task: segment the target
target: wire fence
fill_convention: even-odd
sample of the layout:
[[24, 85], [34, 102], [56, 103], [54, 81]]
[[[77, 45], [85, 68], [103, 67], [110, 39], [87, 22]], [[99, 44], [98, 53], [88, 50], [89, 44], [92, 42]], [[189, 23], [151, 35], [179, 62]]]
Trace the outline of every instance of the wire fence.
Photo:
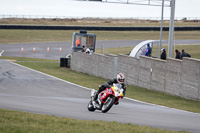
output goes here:
[[[56, 16], [40, 15], [0, 15], [0, 19], [13, 18], [17, 18], [32, 19], [80, 19], [85, 18], [100, 19], [127, 19], [142, 20], [156, 20], [158, 21], [162, 19], [159, 17], [95, 17], [97, 18], [91, 17], [80, 17], [76, 16], [78, 17], [70, 16]], [[173, 19], [178, 20], [182, 20], [195, 21], [199, 22], [200, 21], [200, 17], [176, 17]], [[170, 17], [164, 17], [163, 20], [170, 20]]]

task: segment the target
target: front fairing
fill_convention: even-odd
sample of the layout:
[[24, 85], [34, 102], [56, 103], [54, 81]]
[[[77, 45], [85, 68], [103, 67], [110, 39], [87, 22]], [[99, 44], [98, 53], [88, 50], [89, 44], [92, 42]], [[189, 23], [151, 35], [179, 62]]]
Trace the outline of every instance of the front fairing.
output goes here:
[[105, 99], [110, 95], [114, 95], [112, 88], [107, 88], [107, 89], [103, 91], [99, 94], [99, 98], [103, 101]]
[[110, 88], [106, 88], [106, 90], [102, 91], [99, 95], [99, 100], [100, 98], [103, 102], [109, 95], [112, 95], [116, 97], [117, 98], [119, 98], [123, 96], [123, 92], [122, 85], [120, 84], [112, 84], [114, 85]]
[[123, 89], [121, 84], [113, 84], [112, 88], [114, 93], [115, 97], [122, 97], [123, 95]]

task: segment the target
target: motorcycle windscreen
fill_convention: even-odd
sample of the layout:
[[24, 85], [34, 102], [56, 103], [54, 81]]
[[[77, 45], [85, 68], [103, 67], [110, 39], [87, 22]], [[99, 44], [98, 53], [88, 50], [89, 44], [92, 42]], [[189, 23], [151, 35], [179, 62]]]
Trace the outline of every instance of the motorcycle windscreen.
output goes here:
[[113, 87], [112, 88], [115, 94], [115, 96], [123, 96], [122, 85], [120, 84], [113, 84]]

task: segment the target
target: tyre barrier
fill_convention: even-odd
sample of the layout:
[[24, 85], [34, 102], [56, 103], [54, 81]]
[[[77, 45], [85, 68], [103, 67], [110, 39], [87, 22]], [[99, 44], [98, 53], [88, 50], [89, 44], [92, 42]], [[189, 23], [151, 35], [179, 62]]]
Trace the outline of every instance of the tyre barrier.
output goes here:
[[70, 68], [70, 59], [68, 58], [60, 58], [60, 67], [66, 67]]
[[[0, 25], [0, 29], [13, 29], [30, 30], [85, 30], [102, 31], [160, 31], [160, 27], [115, 27], [97, 26], [50, 26], [32, 25]], [[200, 30], [200, 26], [189, 26], [187, 27], [174, 27], [174, 30], [177, 31], [189, 31]], [[163, 27], [163, 31], [169, 31], [169, 27]]]

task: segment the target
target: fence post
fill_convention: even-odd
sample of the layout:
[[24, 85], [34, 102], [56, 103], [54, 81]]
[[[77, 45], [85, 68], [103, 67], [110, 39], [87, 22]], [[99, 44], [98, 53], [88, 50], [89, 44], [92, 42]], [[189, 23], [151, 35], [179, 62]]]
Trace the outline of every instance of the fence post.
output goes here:
[[114, 57], [114, 61], [113, 74], [113, 78], [116, 78], [117, 76], [117, 69], [118, 57]]

